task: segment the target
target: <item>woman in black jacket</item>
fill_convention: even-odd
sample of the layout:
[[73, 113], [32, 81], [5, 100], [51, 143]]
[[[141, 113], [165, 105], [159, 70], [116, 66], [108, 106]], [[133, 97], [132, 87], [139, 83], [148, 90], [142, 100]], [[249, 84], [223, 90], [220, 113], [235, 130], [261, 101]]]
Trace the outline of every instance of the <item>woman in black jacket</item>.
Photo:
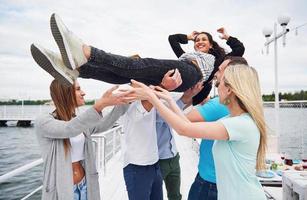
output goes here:
[[203, 88], [193, 99], [193, 105], [196, 105], [200, 103], [207, 97], [211, 90], [212, 86], [212, 80], [215, 73], [218, 69], [219, 65], [223, 62], [226, 56], [243, 56], [245, 49], [243, 43], [236, 38], [228, 35], [228, 34], [224, 28], [221, 28], [217, 30], [221, 34], [220, 38], [227, 40], [226, 44], [229, 45], [232, 50], [231, 52], [226, 54], [224, 49], [219, 46], [217, 42], [214, 41], [211, 34], [207, 32], [198, 32], [194, 31], [188, 35], [182, 34], [178, 34], [170, 35], [168, 39], [171, 46], [174, 52], [178, 58], [186, 52], [181, 48], [181, 44], [187, 44], [189, 40], [194, 41], [194, 47], [195, 51], [199, 51], [204, 53], [208, 53], [214, 55], [215, 57], [214, 69], [208, 79], [203, 84]]

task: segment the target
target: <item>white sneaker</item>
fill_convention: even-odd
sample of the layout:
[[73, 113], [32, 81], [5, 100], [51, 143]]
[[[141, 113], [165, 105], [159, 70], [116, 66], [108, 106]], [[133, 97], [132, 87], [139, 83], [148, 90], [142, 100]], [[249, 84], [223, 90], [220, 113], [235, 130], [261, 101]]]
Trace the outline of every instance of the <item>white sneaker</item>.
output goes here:
[[60, 56], [61, 55], [59, 55], [36, 44], [32, 44], [31, 47], [31, 53], [33, 58], [36, 62], [37, 64], [61, 83], [66, 86], [71, 86], [77, 78], [79, 74], [77, 70], [71, 70], [66, 67], [63, 62]]
[[82, 48], [84, 43], [83, 43], [81, 39], [80, 39], [67, 28], [58, 15], [54, 13], [51, 17], [50, 20], [50, 24], [52, 33], [61, 53], [64, 64], [69, 68], [73, 70], [81, 66], [86, 63], [87, 63], [87, 60], [83, 52]]

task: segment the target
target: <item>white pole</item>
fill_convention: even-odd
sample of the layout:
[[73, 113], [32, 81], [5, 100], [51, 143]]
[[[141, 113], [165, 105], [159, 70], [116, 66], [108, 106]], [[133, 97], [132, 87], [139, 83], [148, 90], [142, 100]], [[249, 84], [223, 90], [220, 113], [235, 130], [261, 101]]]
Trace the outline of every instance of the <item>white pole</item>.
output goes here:
[[24, 115], [24, 100], [22, 98], [22, 107], [21, 114], [22, 116], [21, 117], [25, 116]]
[[4, 107], [4, 118], [6, 118], [6, 112], [7, 114], [6, 106], [5, 104]]
[[279, 119], [279, 96], [278, 79], [278, 55], [277, 42], [277, 25], [278, 24], [274, 23], [274, 65], [275, 83], [275, 126], [276, 134], [278, 138], [278, 142], [277, 147], [278, 145], [278, 151], [280, 151], [279, 138], [280, 140]]

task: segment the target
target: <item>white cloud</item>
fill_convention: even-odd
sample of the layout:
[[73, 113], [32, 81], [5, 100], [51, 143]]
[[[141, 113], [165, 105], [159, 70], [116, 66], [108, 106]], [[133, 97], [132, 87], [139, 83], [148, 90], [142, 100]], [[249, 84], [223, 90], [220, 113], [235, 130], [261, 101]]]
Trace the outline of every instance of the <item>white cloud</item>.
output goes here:
[[[130, 1], [119, 0], [115, 1], [97, 0], [86, 1], [16, 0], [10, 0], [1, 2], [0, 9], [0, 72], [1, 76], [0, 83], [1, 98], [16, 98], [21, 96], [32, 99], [49, 98], [49, 93], [48, 89], [51, 77], [36, 65], [30, 55], [29, 47], [32, 42], [38, 42], [43, 46], [58, 51], [49, 29], [49, 18], [52, 12], [58, 13], [69, 27], [86, 42], [110, 52], [125, 55], [137, 53], [144, 57], [165, 58], [176, 59], [167, 41], [168, 35], [174, 33], [189, 33], [194, 30], [205, 30], [213, 34], [214, 38], [223, 46], [227, 47], [224, 41], [218, 40], [218, 34], [214, 31], [221, 26], [225, 26], [230, 34], [239, 38], [244, 44], [246, 48], [245, 56], [251, 65], [255, 67], [259, 72], [263, 92], [270, 93], [274, 88], [274, 80], [273, 45], [270, 46], [270, 55], [261, 55], [264, 39], [261, 32], [264, 26], [272, 26], [280, 13], [288, 13], [291, 17], [290, 28], [307, 22], [307, 15], [305, 11], [307, 2], [302, 0], [298, 1], [239, 1], [228, 0], [218, 1], [189, 1], [185, 0], [181, 1], [150, 1], [146, 0]], [[307, 32], [307, 26], [300, 29], [297, 37], [292, 31], [288, 35], [286, 48], [282, 48], [279, 40], [279, 85], [281, 91], [295, 91], [307, 88], [307, 40], [305, 36]], [[88, 98], [98, 97], [111, 85], [92, 80], [80, 79], [81, 85], [87, 93]], [[192, 50], [191, 44], [183, 48], [187, 50]]]

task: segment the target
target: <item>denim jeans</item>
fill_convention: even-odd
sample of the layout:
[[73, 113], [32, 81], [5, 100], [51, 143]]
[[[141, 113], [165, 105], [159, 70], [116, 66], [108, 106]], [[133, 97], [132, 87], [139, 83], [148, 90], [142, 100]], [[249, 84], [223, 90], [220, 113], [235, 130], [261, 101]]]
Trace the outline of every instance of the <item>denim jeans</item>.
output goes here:
[[181, 200], [182, 196], [180, 192], [181, 175], [180, 164], [179, 166], [179, 161], [180, 157], [178, 152], [175, 157], [167, 159], [161, 159], [160, 158], [159, 163], [161, 170], [163, 179], [166, 187], [168, 200]]
[[129, 200], [163, 200], [162, 177], [159, 165], [157, 162], [156, 164], [144, 166], [130, 164], [126, 166], [123, 170], [124, 174], [124, 178], [128, 194]]
[[140, 81], [146, 84], [159, 85], [161, 82], [166, 72], [172, 69], [178, 69], [181, 74], [181, 76], [183, 83], [174, 91], [181, 92], [185, 91], [195, 85], [202, 77], [200, 70], [191, 62], [180, 61], [176, 60], [165, 60], [161, 59], [145, 58], [135, 59], [131, 58], [104, 52], [105, 51], [92, 47], [91, 48], [91, 55], [89, 61], [85, 64], [81, 66], [79, 70], [80, 74], [79, 76], [83, 78], [90, 78], [114, 84], [120, 84], [129, 83], [131, 79], [136, 79], [134, 80]]
[[206, 181], [199, 176], [199, 174], [198, 173], [190, 189], [188, 197], [188, 200], [217, 200], [217, 190], [216, 185], [217, 184]]
[[74, 200], [87, 200], [87, 190], [86, 179], [84, 175], [84, 178], [78, 183], [73, 186], [74, 196]]

